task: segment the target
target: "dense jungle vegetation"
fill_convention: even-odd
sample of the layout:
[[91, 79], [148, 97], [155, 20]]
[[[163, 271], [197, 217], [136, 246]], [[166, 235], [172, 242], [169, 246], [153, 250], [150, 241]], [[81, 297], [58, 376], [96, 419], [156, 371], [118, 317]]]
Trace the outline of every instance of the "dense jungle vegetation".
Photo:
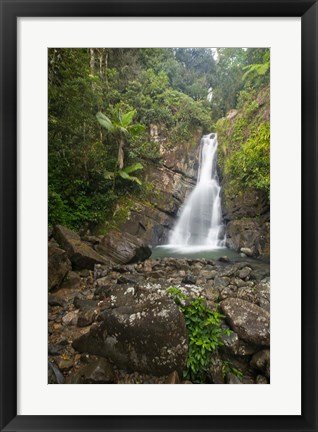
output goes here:
[[[66, 49], [50, 48], [48, 55], [48, 102], [49, 190], [49, 226], [59, 223], [77, 230], [84, 227], [93, 227], [111, 217], [117, 202], [124, 196], [135, 197], [143, 195], [148, 186], [143, 180], [143, 171], [149, 160], [160, 164], [160, 143], [150, 139], [150, 129], [153, 124], [160, 127], [161, 137], [169, 148], [180, 145], [199, 129], [204, 133], [215, 131], [219, 133], [220, 152], [219, 161], [222, 170], [236, 189], [253, 188], [269, 192], [269, 81], [270, 61], [268, 49], [209, 48], [125, 49], [94, 48], [88, 49]], [[238, 111], [231, 116], [226, 114], [233, 109]]]

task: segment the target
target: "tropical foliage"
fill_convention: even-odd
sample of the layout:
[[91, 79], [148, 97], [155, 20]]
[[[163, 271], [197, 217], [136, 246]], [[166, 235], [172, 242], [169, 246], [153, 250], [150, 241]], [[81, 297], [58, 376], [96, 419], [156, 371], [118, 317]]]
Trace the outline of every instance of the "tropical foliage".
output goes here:
[[[95, 226], [112, 218], [117, 204], [125, 197], [139, 197], [147, 186], [143, 179], [149, 161], [160, 163], [161, 156], [159, 143], [151, 138], [150, 131], [153, 125], [160, 127], [161, 138], [169, 149], [181, 145], [199, 132], [206, 133], [214, 129], [216, 122], [224, 137], [223, 148], [227, 147], [232, 158], [223, 168], [246, 187], [269, 188], [268, 168], [269, 128], [265, 125], [259, 129], [253, 127], [247, 134], [242, 117], [236, 128], [235, 143], [228, 144], [218, 120], [226, 115], [229, 110], [240, 106], [251, 119], [258, 111], [257, 93], [269, 83], [269, 49], [219, 49], [195, 48], [116, 49], [104, 48], [78, 49], [62, 49], [50, 48], [48, 55], [48, 87], [49, 197], [49, 224], [61, 223], [76, 229]], [[241, 151], [234, 158], [234, 151]], [[239, 171], [241, 164], [245, 170]]]

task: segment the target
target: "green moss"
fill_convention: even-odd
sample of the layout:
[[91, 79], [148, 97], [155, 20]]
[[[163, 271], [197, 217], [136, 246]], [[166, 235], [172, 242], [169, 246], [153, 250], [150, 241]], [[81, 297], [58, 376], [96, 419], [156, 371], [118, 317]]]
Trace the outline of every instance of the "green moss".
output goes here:
[[109, 231], [114, 230], [119, 230], [120, 226], [127, 220], [129, 219], [130, 213], [135, 203], [135, 202], [131, 197], [126, 195], [119, 200], [114, 211], [113, 215], [106, 220], [102, 223], [97, 226], [94, 230], [94, 234], [99, 235], [106, 235]]

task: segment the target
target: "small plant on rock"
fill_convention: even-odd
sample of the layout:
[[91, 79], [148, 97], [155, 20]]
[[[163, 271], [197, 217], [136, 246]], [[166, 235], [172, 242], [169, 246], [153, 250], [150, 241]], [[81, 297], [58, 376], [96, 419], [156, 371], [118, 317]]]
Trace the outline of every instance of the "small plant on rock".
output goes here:
[[187, 368], [184, 372], [184, 378], [190, 380], [195, 383], [205, 383], [212, 353], [223, 345], [222, 338], [230, 334], [231, 330], [221, 327], [221, 319], [225, 317], [218, 312], [209, 310], [204, 304], [204, 298], [191, 299], [187, 296], [178, 288], [171, 287], [167, 290], [171, 295], [180, 308], [184, 316], [186, 325], [189, 335], [189, 349], [187, 361]]

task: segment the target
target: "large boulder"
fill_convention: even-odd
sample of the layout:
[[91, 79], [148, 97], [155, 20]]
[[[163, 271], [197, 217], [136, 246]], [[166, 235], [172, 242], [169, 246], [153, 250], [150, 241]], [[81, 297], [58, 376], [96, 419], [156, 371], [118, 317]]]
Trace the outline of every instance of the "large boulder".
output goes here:
[[48, 291], [58, 288], [67, 274], [71, 269], [71, 263], [67, 255], [66, 251], [59, 248], [53, 244], [49, 243], [48, 248]]
[[166, 297], [161, 297], [161, 299], [151, 300], [151, 296], [143, 296], [139, 300], [135, 299], [134, 303], [130, 300], [128, 305], [106, 310], [100, 315], [101, 322], [93, 325], [89, 333], [82, 336], [73, 342], [73, 347], [79, 352], [92, 354], [108, 358], [114, 362], [118, 367], [130, 371], [136, 371], [158, 375], [168, 374], [176, 370], [181, 373], [185, 366], [188, 351], [187, 334], [184, 318], [174, 301]]
[[102, 255], [106, 257], [110, 260], [116, 263], [121, 264], [125, 264], [132, 263], [145, 260], [150, 257], [151, 253], [152, 253], [149, 247], [144, 241], [137, 237], [127, 233], [123, 233], [118, 231], [110, 231], [106, 236], [102, 238], [101, 242], [96, 246], [96, 250]]
[[238, 298], [227, 298], [220, 303], [220, 306], [231, 328], [237, 333], [238, 337], [251, 344], [265, 346], [269, 346], [270, 342], [270, 316], [267, 311], [254, 304]]
[[85, 269], [94, 269], [94, 264], [108, 264], [110, 261], [103, 257], [87, 244], [81, 241], [80, 236], [73, 231], [67, 228], [60, 225], [56, 225], [53, 231], [53, 235], [55, 239], [64, 250], [65, 250], [73, 265], [74, 269], [78, 270]]

